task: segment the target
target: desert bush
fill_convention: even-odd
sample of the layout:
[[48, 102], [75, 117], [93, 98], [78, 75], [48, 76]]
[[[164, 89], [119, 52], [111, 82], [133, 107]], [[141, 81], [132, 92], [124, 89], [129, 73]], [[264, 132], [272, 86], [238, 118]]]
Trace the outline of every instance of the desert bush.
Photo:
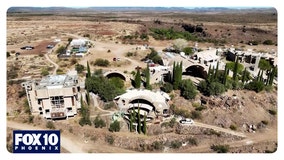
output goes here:
[[181, 142], [177, 140], [173, 140], [175, 141], [171, 141], [170, 147], [176, 149], [180, 148], [182, 146], [182, 142]]
[[214, 151], [218, 153], [227, 153], [229, 150], [229, 145], [212, 145], [210, 148]]
[[109, 66], [110, 62], [107, 60], [99, 58], [100, 59], [96, 59], [94, 63], [94, 65], [99, 66], [105, 67]]
[[53, 129], [55, 129], [55, 126], [53, 122], [51, 121], [47, 121], [46, 126], [46, 128]]
[[277, 113], [277, 111], [269, 109], [268, 112], [272, 115], [276, 115]]
[[106, 125], [105, 121], [101, 119], [99, 115], [97, 117], [96, 115], [95, 121], [94, 119], [93, 123], [96, 129], [97, 128], [102, 128], [106, 126]]
[[164, 146], [162, 141], [154, 141], [151, 146], [152, 146], [154, 150], [161, 150], [165, 147]]
[[110, 144], [112, 145], [113, 144], [115, 139], [114, 138], [112, 135], [106, 135], [105, 137], [105, 141]]
[[236, 129], [237, 131], [237, 126], [233, 124], [231, 126], [230, 124], [230, 129], [235, 131]]
[[110, 124], [109, 131], [112, 132], [119, 132], [120, 130], [120, 125], [119, 121], [115, 120], [114, 122]]
[[197, 139], [195, 138], [189, 137], [191, 138], [188, 138], [187, 142], [188, 140], [188, 144], [197, 146], [198, 144]]

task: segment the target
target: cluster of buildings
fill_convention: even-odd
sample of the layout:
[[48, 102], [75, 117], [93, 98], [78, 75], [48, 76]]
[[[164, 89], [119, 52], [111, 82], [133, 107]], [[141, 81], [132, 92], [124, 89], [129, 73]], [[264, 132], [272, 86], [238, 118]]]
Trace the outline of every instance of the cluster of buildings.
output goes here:
[[[22, 83], [22, 85], [26, 91], [30, 108], [32, 113], [38, 113], [48, 119], [59, 119], [71, 117], [77, 114], [77, 110], [81, 108], [80, 98], [82, 96], [80, 84], [78, 82], [77, 74], [68, 74], [64, 75], [51, 75], [44, 77], [39, 81], [31, 81]], [[150, 84], [163, 82], [166, 75], [171, 74], [174, 61], [175, 62], [182, 62], [183, 72], [193, 75], [201, 76], [201, 78], [206, 78], [206, 75], [210, 66], [214, 68], [218, 65], [220, 69], [225, 69], [225, 63], [221, 58], [225, 56], [226, 60], [233, 61], [238, 57], [241, 63], [255, 72], [257, 72], [260, 59], [267, 59], [272, 65], [277, 66], [277, 55], [269, 53], [256, 53], [251, 50], [242, 51], [231, 48], [224, 50], [211, 48], [200, 52], [196, 52], [190, 56], [168, 52], [162, 53], [162, 55], [165, 66], [154, 65], [149, 67], [150, 71]], [[144, 89], [130, 89], [125, 93], [114, 98], [113, 100], [123, 115], [124, 119], [129, 122], [132, 111], [138, 113], [138, 108], [141, 117], [146, 116], [146, 122], [152, 122], [160, 118], [169, 116], [169, 106], [170, 98], [168, 94], [161, 91], [156, 91], [156, 92]], [[75, 39], [70, 42], [71, 49], [66, 51], [66, 56], [70, 56], [73, 52], [77, 55], [83, 54], [87, 52], [87, 41], [82, 39]], [[123, 77], [123, 80], [127, 80], [126, 76], [119, 72], [111, 72], [105, 73], [105, 77], [118, 76]]]
[[73, 39], [69, 44], [69, 45], [64, 53], [60, 54], [59, 57], [60, 58], [71, 57], [72, 55], [76, 57], [84, 57], [84, 56], [88, 51], [89, 41], [85, 39]]

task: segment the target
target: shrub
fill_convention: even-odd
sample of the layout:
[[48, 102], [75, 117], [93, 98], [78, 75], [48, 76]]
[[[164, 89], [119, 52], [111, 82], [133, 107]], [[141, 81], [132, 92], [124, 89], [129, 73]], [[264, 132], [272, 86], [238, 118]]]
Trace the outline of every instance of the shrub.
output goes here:
[[230, 124], [230, 129], [235, 131], [236, 129], [237, 131], [237, 126], [232, 124], [231, 126]]
[[120, 130], [120, 124], [116, 119], [114, 122], [110, 124], [109, 131], [112, 132], [119, 132]]
[[273, 45], [273, 41], [271, 40], [266, 40], [262, 43], [265, 45]]
[[196, 111], [201, 111], [205, 109], [207, 109], [207, 107], [205, 106], [201, 106], [203, 105], [200, 106], [195, 108]]
[[21, 98], [26, 95], [26, 91], [24, 90], [20, 90], [22, 91], [18, 91], [18, 97]]
[[100, 59], [96, 59], [94, 63], [94, 65], [99, 66], [105, 67], [109, 66], [110, 62], [107, 60], [99, 58]]
[[44, 76], [50, 75], [49, 74], [49, 73], [47, 69], [45, 68], [43, 68], [41, 72], [41, 75]]
[[214, 151], [218, 153], [227, 153], [229, 150], [229, 145], [212, 145], [210, 148]]
[[65, 51], [65, 48], [66, 47], [62, 46], [60, 47], [56, 50], [56, 54], [57, 53], [61, 54], [62, 53]]
[[181, 147], [182, 146], [182, 142], [178, 141], [179, 140], [175, 140], [173, 141], [172, 141], [170, 145], [171, 147], [172, 148], [177, 149]]
[[265, 125], [268, 125], [268, 121], [266, 120], [262, 120], [261, 123]]
[[258, 93], [259, 92], [263, 90], [264, 88], [265, 87], [263, 82], [254, 80], [254, 81], [251, 82], [245, 85], [245, 89], [252, 90]]
[[276, 115], [277, 113], [277, 111], [269, 109], [268, 112], [272, 115]]
[[34, 117], [33, 115], [29, 115], [28, 122], [29, 123], [33, 123]]
[[53, 129], [55, 129], [55, 126], [53, 122], [51, 121], [47, 121], [46, 126], [46, 128]]
[[199, 111], [194, 111], [196, 110], [192, 111], [191, 112], [191, 118], [194, 119], [201, 119], [202, 117], [201, 112]]
[[75, 66], [75, 70], [79, 73], [82, 73], [84, 71], [85, 67], [85, 66], [80, 64], [76, 64]]
[[173, 88], [173, 85], [171, 83], [165, 82], [167, 83], [164, 83], [162, 87], [160, 89], [165, 92], [168, 93], [172, 92]]
[[93, 122], [93, 123], [95, 126], [95, 128], [102, 128], [106, 126], [106, 125], [105, 121], [100, 118], [99, 115], [98, 115]]
[[188, 140], [188, 144], [197, 146], [198, 144], [197, 140], [198, 139], [194, 138], [190, 137], [192, 138], [188, 138], [187, 142]]
[[154, 141], [151, 146], [156, 150], [162, 150], [164, 148], [163, 143], [162, 141]]
[[105, 141], [110, 144], [112, 145], [113, 144], [115, 139], [114, 138], [112, 135], [106, 135], [105, 137]]
[[63, 70], [59, 68], [59, 69], [56, 70], [56, 72], [58, 75], [63, 74], [64, 74]]

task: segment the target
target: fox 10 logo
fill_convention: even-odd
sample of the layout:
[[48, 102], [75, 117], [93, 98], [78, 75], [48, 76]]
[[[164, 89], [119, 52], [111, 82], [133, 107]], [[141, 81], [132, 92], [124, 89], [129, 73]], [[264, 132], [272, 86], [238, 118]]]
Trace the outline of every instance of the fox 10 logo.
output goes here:
[[60, 131], [58, 130], [14, 130], [13, 133], [13, 153], [60, 153]]

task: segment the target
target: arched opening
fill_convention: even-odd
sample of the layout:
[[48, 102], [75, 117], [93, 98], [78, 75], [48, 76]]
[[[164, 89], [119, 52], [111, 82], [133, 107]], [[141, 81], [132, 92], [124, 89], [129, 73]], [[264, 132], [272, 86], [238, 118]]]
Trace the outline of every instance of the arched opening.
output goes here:
[[124, 81], [126, 81], [126, 77], [125, 76], [121, 74], [116, 72], [113, 72], [106, 75], [106, 77], [110, 79], [111, 78], [117, 77], [123, 80]]
[[193, 65], [191, 66], [187, 68], [186, 67], [186, 72], [183, 73], [183, 75], [188, 75], [201, 78], [206, 79], [207, 77], [207, 72], [203, 69], [205, 68], [199, 65]]

